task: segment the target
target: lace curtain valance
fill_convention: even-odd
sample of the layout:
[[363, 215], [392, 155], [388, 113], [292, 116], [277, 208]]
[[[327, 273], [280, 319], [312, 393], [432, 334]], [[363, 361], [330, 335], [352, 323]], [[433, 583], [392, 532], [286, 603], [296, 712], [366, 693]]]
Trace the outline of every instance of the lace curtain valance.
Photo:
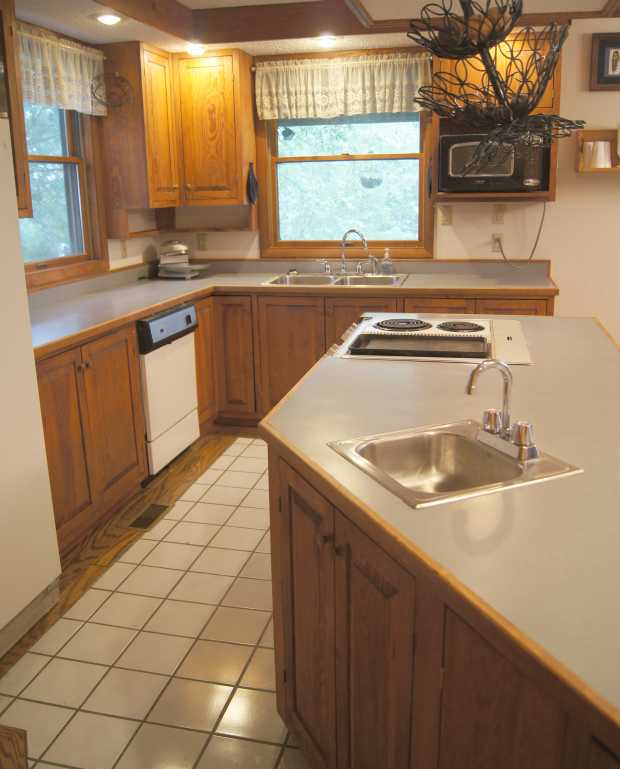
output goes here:
[[264, 120], [285, 119], [322, 118], [383, 113], [411, 112], [419, 109], [413, 100], [421, 86], [431, 83], [431, 63], [428, 54], [405, 53], [401, 53], [295, 60], [296, 59], [259, 62], [256, 68], [256, 99], [259, 118]]
[[45, 30], [28, 24], [18, 23], [18, 40], [22, 79], [23, 97], [25, 101], [46, 105], [93, 115], [107, 115], [106, 107], [92, 98], [91, 83], [95, 77], [103, 75], [103, 67], [104, 57], [102, 52], [61, 37]]

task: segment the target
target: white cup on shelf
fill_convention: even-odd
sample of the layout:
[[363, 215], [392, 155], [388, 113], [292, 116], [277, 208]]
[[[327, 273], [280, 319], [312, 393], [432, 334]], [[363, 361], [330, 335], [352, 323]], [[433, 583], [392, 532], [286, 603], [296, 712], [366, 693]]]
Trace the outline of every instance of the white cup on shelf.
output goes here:
[[590, 168], [597, 169], [602, 169], [611, 168], [611, 145], [609, 141], [594, 141], [590, 164]]

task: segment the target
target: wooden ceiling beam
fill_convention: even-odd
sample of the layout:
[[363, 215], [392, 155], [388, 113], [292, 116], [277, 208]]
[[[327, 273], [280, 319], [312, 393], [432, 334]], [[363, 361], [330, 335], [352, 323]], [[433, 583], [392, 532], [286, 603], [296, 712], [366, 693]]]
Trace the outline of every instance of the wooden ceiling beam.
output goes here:
[[192, 10], [176, 0], [95, 0], [96, 2], [125, 16], [184, 40], [193, 40], [195, 35], [193, 15]]
[[620, 0], [608, 0], [602, 10], [602, 16], [609, 18], [620, 17]]

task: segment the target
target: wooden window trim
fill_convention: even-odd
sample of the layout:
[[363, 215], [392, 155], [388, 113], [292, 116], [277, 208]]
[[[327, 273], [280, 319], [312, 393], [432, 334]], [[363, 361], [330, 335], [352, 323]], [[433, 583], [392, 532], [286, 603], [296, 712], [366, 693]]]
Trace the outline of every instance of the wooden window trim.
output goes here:
[[[278, 241], [278, 220], [276, 170], [278, 163], [297, 162], [379, 159], [420, 159], [420, 240], [414, 241], [375, 240], [368, 243], [376, 251], [389, 247], [393, 258], [424, 259], [433, 257], [433, 234], [434, 226], [433, 207], [428, 196], [428, 179], [432, 148], [431, 144], [432, 120], [428, 113], [422, 111], [420, 115], [421, 125], [421, 149], [419, 153], [297, 157], [275, 157], [276, 137], [276, 121], [257, 121], [256, 139], [257, 151], [257, 174], [261, 192], [259, 208], [259, 225], [261, 245], [261, 257], [287, 259], [340, 258], [341, 245], [335, 241]], [[348, 258], [364, 258], [364, 249], [353, 245], [346, 250]], [[348, 227], [343, 221], [343, 231]]]
[[[80, 189], [80, 200], [85, 252], [40, 263], [24, 263], [28, 291], [34, 291], [67, 282], [71, 282], [99, 275], [109, 270], [105, 224], [105, 213], [103, 209], [102, 171], [103, 167], [101, 128], [101, 119], [84, 115], [78, 115], [77, 120], [67, 119], [68, 142], [70, 154], [63, 156], [28, 155], [28, 162], [61, 163], [71, 164], [77, 166]], [[77, 142], [75, 122], [79, 123], [81, 154], [76, 153]]]

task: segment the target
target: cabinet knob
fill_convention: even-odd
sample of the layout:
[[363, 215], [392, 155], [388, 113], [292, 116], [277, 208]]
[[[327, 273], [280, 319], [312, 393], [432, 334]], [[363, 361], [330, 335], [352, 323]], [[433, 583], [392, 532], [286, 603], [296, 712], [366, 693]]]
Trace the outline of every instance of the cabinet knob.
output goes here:
[[333, 542], [334, 540], [334, 535], [332, 534], [323, 534], [325, 535], [320, 535], [317, 537], [317, 541], [320, 546], [324, 546], [329, 544]]
[[334, 547], [334, 551], [336, 556], [341, 557], [345, 556], [347, 548], [346, 545], [338, 545]]
[[185, 189], [189, 191], [190, 191], [194, 188], [192, 184], [188, 183], [185, 184]]

